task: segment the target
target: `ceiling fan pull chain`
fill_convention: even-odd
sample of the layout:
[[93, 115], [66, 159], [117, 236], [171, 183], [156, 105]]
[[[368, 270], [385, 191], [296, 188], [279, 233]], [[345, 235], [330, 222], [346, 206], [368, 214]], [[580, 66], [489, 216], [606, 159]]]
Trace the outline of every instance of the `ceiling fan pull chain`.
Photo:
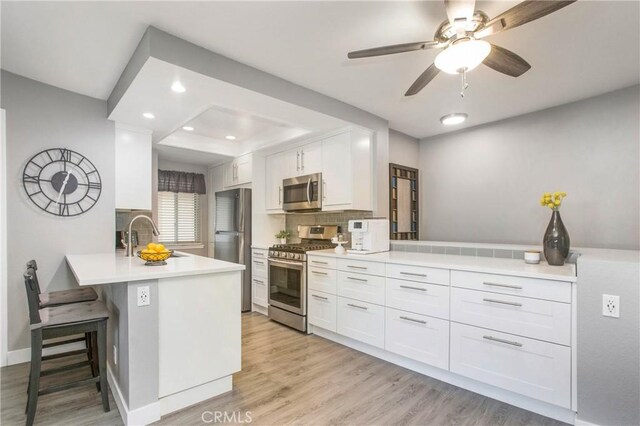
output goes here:
[[466, 75], [466, 69], [463, 69], [461, 73], [461, 90], [460, 95], [463, 99], [465, 95], [464, 93], [468, 86]]

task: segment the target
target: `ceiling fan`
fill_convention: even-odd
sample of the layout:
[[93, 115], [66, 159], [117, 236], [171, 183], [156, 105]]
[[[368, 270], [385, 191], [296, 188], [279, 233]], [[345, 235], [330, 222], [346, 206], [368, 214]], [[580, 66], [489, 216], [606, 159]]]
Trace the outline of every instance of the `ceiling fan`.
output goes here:
[[444, 49], [436, 58], [434, 63], [423, 72], [406, 92], [404, 96], [412, 96], [419, 92], [441, 71], [451, 74], [462, 74], [463, 89], [462, 96], [466, 85], [466, 73], [482, 63], [494, 70], [513, 77], [518, 77], [530, 69], [531, 65], [515, 53], [499, 46], [488, 43], [483, 38], [527, 23], [545, 16], [569, 5], [577, 0], [526, 0], [497, 16], [491, 19], [483, 12], [475, 9], [475, 0], [444, 0], [448, 20], [444, 21], [435, 32], [434, 40], [385, 46], [349, 52], [348, 59], [354, 59], [430, 49]]

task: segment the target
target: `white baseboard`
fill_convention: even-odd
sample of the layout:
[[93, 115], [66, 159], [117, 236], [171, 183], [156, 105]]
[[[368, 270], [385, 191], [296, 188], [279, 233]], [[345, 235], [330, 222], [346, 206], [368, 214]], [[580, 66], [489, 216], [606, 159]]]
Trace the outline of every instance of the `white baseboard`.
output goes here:
[[171, 395], [165, 396], [159, 400], [160, 406], [160, 414], [164, 415], [187, 407], [230, 391], [233, 389], [232, 375], [230, 375]]
[[575, 422], [575, 426], [601, 426], [597, 424], [584, 421], [577, 418], [576, 418]]
[[[7, 352], [7, 365], [13, 365], [28, 362], [30, 362], [31, 358], [31, 347]], [[69, 344], [48, 348], [43, 349], [43, 356], [51, 355], [75, 350], [85, 349], [86, 347], [83, 342], [75, 342]]]
[[268, 308], [264, 307], [261, 306], [254, 303], [253, 305], [252, 303], [252, 311], [255, 312], [259, 313], [263, 315], [268, 316]]
[[355, 340], [311, 325], [311, 332], [316, 335], [378, 358], [422, 374], [471, 391], [535, 413], [571, 424], [576, 424], [576, 413], [569, 409], [533, 399], [522, 395], [464, 377], [446, 370], [430, 366]]
[[161, 419], [160, 406], [159, 401], [130, 411], [127, 403], [110, 366], [108, 364], [107, 369], [108, 373], [107, 378], [115, 401], [122, 419], [125, 426], [140, 426], [150, 424]]

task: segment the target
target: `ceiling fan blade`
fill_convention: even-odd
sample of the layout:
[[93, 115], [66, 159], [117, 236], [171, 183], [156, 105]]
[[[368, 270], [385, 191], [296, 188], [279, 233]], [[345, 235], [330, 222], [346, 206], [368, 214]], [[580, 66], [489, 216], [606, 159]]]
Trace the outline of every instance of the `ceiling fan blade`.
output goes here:
[[441, 71], [433, 64], [425, 70], [416, 80], [407, 91], [404, 96], [411, 96], [417, 94]]
[[523, 74], [531, 68], [531, 65], [528, 63], [518, 55], [507, 49], [492, 44], [491, 51], [483, 63], [494, 70], [513, 77], [518, 77]]
[[385, 46], [349, 52], [347, 57], [350, 59], [362, 58], [407, 52], [411, 51], [428, 49], [432, 48], [439, 47], [440, 43], [433, 41], [428, 41], [424, 42], [416, 42]]
[[475, 11], [475, 0], [445, 0], [445, 5], [447, 16], [450, 22], [453, 26], [455, 19], [465, 19], [470, 21]]
[[480, 30], [474, 32], [474, 38], [479, 39], [495, 34], [504, 30], [505, 26], [504, 21], [501, 19], [493, 21], [490, 25], [486, 25]]
[[492, 19], [484, 27], [492, 27], [497, 21], [502, 21], [502, 29], [499, 31], [510, 29], [527, 23], [545, 16], [565, 7], [573, 3], [578, 0], [526, 0]]

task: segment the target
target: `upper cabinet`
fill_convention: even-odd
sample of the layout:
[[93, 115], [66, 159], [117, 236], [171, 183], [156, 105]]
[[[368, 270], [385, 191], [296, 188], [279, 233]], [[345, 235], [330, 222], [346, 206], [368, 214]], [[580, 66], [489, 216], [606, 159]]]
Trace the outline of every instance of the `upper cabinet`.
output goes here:
[[333, 136], [322, 141], [322, 162], [323, 198], [322, 211], [347, 210], [373, 210], [372, 195], [372, 184], [373, 180], [372, 171], [371, 140], [371, 133], [359, 130], [354, 130]]
[[152, 131], [145, 129], [138, 129], [117, 123], [115, 129], [115, 209], [138, 210], [152, 210], [153, 177], [152, 172]]
[[251, 183], [252, 179], [252, 154], [246, 154], [236, 158], [225, 165], [224, 176], [224, 187], [231, 187]]
[[270, 213], [283, 213], [283, 179], [316, 173], [322, 173], [323, 211], [348, 210], [372, 210], [372, 182], [371, 133], [359, 130], [351, 130], [328, 138], [271, 155], [266, 158], [265, 178], [266, 210]]

